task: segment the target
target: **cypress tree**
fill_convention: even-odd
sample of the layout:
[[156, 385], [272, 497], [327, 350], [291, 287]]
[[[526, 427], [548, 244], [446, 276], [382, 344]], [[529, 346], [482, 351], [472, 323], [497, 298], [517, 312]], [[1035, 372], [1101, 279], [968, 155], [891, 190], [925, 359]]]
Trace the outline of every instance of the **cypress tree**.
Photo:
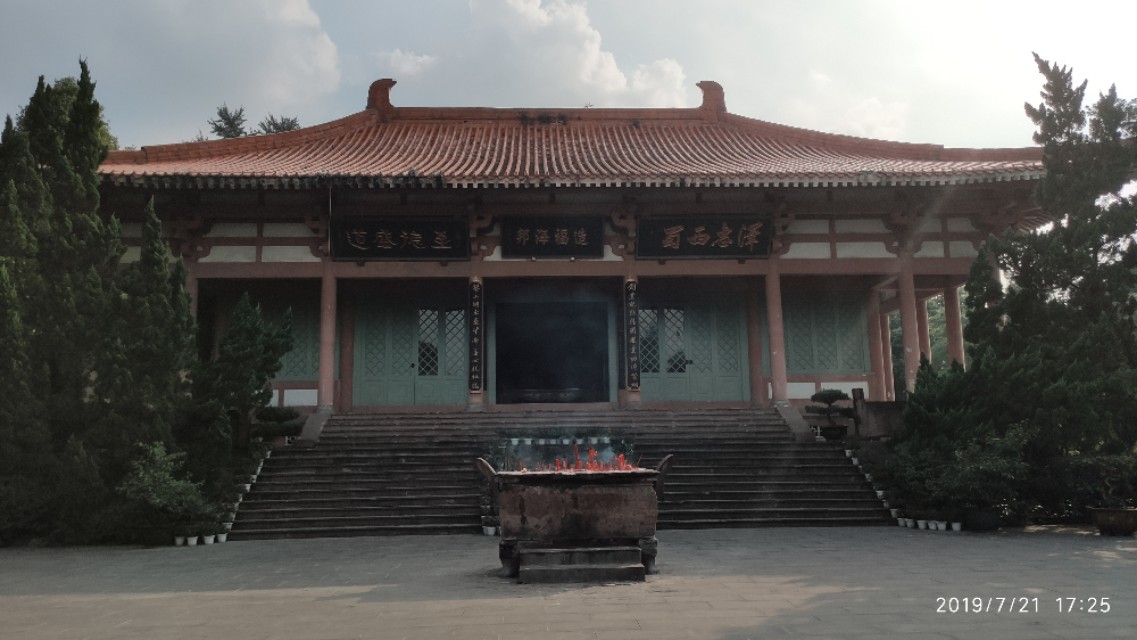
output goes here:
[[1086, 455], [1132, 453], [1137, 445], [1137, 212], [1133, 198], [1120, 195], [1137, 166], [1137, 103], [1120, 100], [1112, 87], [1090, 107], [1083, 106], [1086, 83], [1074, 84], [1072, 71], [1034, 56], [1045, 81], [1041, 103], [1024, 107], [1038, 128], [1034, 138], [1042, 147], [1046, 172], [1035, 197], [1053, 224], [1035, 231], [988, 238], [966, 284], [968, 317], [964, 335], [970, 344], [970, 369], [921, 375], [906, 414], [906, 431], [897, 446], [898, 453], [910, 455], [924, 446], [920, 436], [939, 438], [939, 446], [954, 463], [939, 468], [939, 486], [951, 486], [952, 477], [966, 477], [979, 463], [969, 459], [983, 451], [985, 470], [1002, 469], [1001, 483], [1010, 499], [1020, 491], [1027, 502], [1060, 513], [1074, 500], [1076, 480], [1062, 476], [1070, 461]]
[[238, 302], [231, 316], [229, 326], [219, 344], [217, 359], [202, 363], [195, 377], [195, 398], [202, 401], [213, 400], [230, 414], [236, 429], [234, 441], [239, 448], [247, 445], [253, 410], [267, 405], [272, 395], [269, 383], [280, 370], [282, 357], [293, 348], [291, 312], [287, 314], [280, 325], [275, 325], [264, 318], [258, 305], [245, 293]]
[[181, 398], [189, 391], [183, 377], [189, 366], [192, 352], [193, 324], [184, 287], [184, 272], [171, 268], [172, 256], [162, 235], [161, 225], [151, 202], [145, 207], [140, 259], [121, 270], [118, 281], [121, 294], [110, 302], [111, 318], [104, 346], [99, 354], [94, 395], [101, 410], [92, 438], [108, 463], [113, 462], [115, 475], [125, 473], [129, 455], [133, 455], [135, 443], [161, 443], [167, 446], [172, 444], [172, 427]]

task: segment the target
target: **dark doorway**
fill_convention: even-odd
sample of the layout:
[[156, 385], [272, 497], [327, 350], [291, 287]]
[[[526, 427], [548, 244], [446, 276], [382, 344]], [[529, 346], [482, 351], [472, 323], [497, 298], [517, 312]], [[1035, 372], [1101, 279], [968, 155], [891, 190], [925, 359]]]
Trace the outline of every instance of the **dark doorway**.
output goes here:
[[550, 302], [546, 303], [499, 303], [496, 307], [496, 346], [497, 400], [498, 404], [519, 403], [609, 402], [607, 305], [603, 302]]

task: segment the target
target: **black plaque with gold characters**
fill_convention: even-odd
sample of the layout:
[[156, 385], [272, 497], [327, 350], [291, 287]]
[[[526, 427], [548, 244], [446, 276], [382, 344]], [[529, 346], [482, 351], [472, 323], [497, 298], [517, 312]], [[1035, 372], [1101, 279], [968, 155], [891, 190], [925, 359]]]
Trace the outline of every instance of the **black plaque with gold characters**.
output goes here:
[[637, 280], [626, 280], [624, 289], [625, 299], [625, 307], [624, 311], [625, 325], [626, 384], [629, 390], [636, 391], [640, 390], [640, 334]]
[[470, 256], [468, 221], [464, 218], [333, 218], [330, 225], [331, 255], [334, 260], [372, 261], [377, 260], [468, 260]]
[[503, 217], [501, 244], [503, 257], [519, 258], [538, 257], [557, 257], [596, 258], [603, 257], [603, 218], [597, 217]]
[[721, 216], [676, 216], [640, 218], [637, 223], [636, 257], [642, 259], [688, 259], [711, 258], [734, 259], [768, 258], [773, 234], [773, 222], [764, 216], [746, 216], [725, 215]]
[[469, 366], [468, 387], [471, 392], [481, 392], [483, 385], [484, 323], [483, 284], [479, 281], [471, 281], [469, 287]]

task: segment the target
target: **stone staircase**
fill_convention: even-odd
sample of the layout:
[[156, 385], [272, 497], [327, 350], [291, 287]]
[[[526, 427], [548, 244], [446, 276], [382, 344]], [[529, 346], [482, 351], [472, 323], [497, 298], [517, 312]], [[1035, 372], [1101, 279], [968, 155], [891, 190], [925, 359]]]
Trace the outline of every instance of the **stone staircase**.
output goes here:
[[310, 447], [292, 446], [276, 451], [266, 463], [257, 483], [243, 501], [231, 533], [232, 540], [408, 534], [480, 533], [480, 477], [471, 463], [491, 446], [509, 435], [554, 436], [566, 430], [606, 427], [632, 436], [641, 466], [654, 467], [665, 454], [675, 454], [660, 507], [659, 528], [867, 525], [886, 524], [888, 514], [863, 477], [835, 444], [796, 442], [776, 411], [761, 409], [677, 411], [535, 411], [511, 413], [412, 413], [333, 416], [325, 427], [318, 444]]

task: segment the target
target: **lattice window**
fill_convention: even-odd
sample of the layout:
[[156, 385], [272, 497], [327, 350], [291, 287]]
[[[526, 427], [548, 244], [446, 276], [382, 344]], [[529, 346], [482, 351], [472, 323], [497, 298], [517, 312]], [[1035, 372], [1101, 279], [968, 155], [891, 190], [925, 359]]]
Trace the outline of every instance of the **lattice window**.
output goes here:
[[685, 349], [685, 313], [683, 309], [665, 308], [662, 312], [661, 355], [666, 354], [666, 373], [684, 373], [689, 363]]
[[363, 360], [363, 371], [367, 377], [376, 378], [382, 376], [385, 368], [386, 348], [384, 325], [379, 314], [375, 314], [370, 320], [364, 335]]
[[[318, 321], [313, 313], [308, 313], [306, 309], [293, 309], [292, 328], [293, 348], [281, 358], [281, 369], [276, 376], [278, 380], [304, 380], [317, 378], [319, 367], [319, 348]], [[281, 323], [286, 312], [267, 308], [263, 312], [266, 320], [275, 323]]]
[[413, 370], [417, 364], [418, 355], [417, 353], [415, 332], [416, 326], [405, 315], [400, 314], [392, 318], [391, 334], [392, 372], [400, 377], [409, 370]]
[[688, 365], [695, 373], [710, 373], [713, 368], [712, 350], [713, 346], [712, 317], [709, 309], [695, 310], [687, 315], [687, 325], [686, 329], [688, 352]]
[[718, 368], [721, 373], [737, 373], [740, 369], [740, 344], [738, 332], [738, 321], [731, 308], [720, 309], [717, 315], [718, 357]]
[[464, 374], [467, 364], [467, 351], [468, 347], [466, 314], [465, 310], [448, 310], [444, 312], [445, 335], [444, 339], [445, 349], [445, 376], [459, 376]]
[[792, 372], [809, 371], [814, 368], [813, 345], [813, 335], [811, 305], [808, 300], [786, 297], [783, 302], [787, 368]]
[[863, 308], [856, 301], [844, 300], [838, 306], [839, 317], [844, 319], [840, 334], [841, 348], [841, 368], [845, 370], [858, 371], [867, 371], [868, 368], [865, 361], [865, 349], [864, 338], [866, 331], [863, 320], [864, 316]]
[[639, 314], [640, 348], [640, 367], [641, 373], [659, 373], [659, 364], [660, 360], [659, 341], [658, 310], [654, 309], [640, 309]]
[[437, 376], [439, 372], [439, 360], [440, 356], [438, 343], [439, 327], [439, 312], [434, 309], [418, 309], [418, 376]]
[[814, 339], [816, 359], [816, 368], [823, 370], [840, 370], [839, 354], [838, 325], [837, 309], [829, 300], [815, 302], [812, 306], [814, 321]]

